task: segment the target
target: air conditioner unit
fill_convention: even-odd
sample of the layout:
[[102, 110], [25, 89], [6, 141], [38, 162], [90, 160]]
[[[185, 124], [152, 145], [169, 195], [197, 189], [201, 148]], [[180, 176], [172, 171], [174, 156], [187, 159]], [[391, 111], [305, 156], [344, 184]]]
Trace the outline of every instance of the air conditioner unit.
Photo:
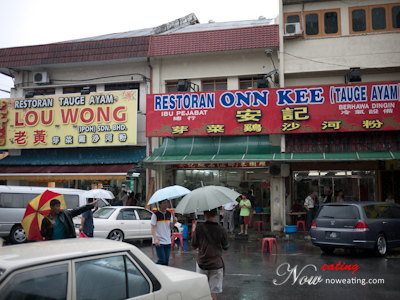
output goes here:
[[269, 166], [269, 172], [270, 176], [275, 177], [288, 177], [290, 174], [290, 168], [288, 164], [274, 164]]
[[296, 22], [298, 23], [286, 23], [285, 26], [285, 36], [290, 36], [301, 35], [302, 33], [302, 31], [300, 27], [300, 23]]
[[48, 73], [46, 72], [34, 72], [33, 75], [33, 83], [38, 84], [45, 84], [50, 83], [50, 78], [49, 80]]

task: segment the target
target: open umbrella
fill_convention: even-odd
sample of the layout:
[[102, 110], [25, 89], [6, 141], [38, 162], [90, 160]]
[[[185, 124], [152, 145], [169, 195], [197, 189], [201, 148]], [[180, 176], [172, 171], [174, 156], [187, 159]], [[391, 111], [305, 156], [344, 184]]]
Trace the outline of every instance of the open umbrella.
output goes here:
[[98, 198], [109, 199], [113, 199], [115, 198], [111, 191], [102, 189], [94, 189], [87, 191], [81, 195], [85, 198], [93, 198], [97, 199]]
[[148, 203], [148, 205], [150, 205], [159, 202], [163, 200], [169, 200], [178, 198], [188, 194], [192, 191], [184, 187], [177, 185], [175, 185], [173, 186], [166, 187], [155, 192], [150, 199]]
[[21, 224], [25, 231], [28, 240], [44, 240], [40, 232], [43, 218], [51, 212], [50, 203], [51, 200], [56, 199], [60, 201], [60, 208], [65, 209], [67, 208], [62, 194], [55, 193], [51, 191], [47, 190], [29, 202], [26, 209], [25, 214], [21, 223]]
[[183, 198], [177, 206], [175, 210], [175, 213], [185, 214], [190, 213], [197, 211], [205, 211], [213, 209], [234, 201], [241, 195], [230, 188], [219, 186], [214, 186], [210, 185], [212, 186], [207, 186], [198, 188], [194, 190]]

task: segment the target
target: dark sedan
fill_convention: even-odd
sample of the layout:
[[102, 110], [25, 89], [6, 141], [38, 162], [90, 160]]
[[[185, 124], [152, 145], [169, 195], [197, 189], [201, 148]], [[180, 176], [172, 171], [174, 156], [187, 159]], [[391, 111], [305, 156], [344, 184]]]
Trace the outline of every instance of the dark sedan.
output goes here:
[[400, 247], [400, 205], [392, 203], [378, 202], [367, 201], [369, 202], [351, 202], [329, 203], [322, 206], [314, 219], [310, 230], [311, 240], [314, 245], [320, 247], [322, 251], [329, 253], [333, 252], [336, 248], [348, 248], [369, 249], [374, 250], [380, 255], [385, 255], [387, 249], [391, 248]]

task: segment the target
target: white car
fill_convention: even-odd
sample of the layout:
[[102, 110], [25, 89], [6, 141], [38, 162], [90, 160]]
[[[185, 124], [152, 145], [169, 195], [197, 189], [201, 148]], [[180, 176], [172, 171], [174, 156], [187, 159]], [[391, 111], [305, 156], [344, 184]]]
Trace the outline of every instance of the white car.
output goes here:
[[113, 300], [118, 299], [188, 299], [197, 299], [201, 300], [212, 299], [206, 275], [156, 264], [137, 248], [130, 244], [101, 239], [81, 239], [77, 238], [52, 241], [45, 241], [4, 247], [0, 252], [0, 300], [7, 299], [64, 299], [68, 300], [79, 299]]
[[[93, 216], [94, 230], [93, 237], [106, 238], [118, 241], [133, 239], [152, 239], [150, 219], [151, 221], [152, 212], [142, 207], [136, 206], [108, 206], [102, 208], [95, 212]], [[172, 231], [177, 232], [182, 232], [183, 229], [180, 223], [176, 223]], [[80, 225], [80, 219], [78, 222], [74, 220], [77, 234], [79, 233], [78, 229]]]

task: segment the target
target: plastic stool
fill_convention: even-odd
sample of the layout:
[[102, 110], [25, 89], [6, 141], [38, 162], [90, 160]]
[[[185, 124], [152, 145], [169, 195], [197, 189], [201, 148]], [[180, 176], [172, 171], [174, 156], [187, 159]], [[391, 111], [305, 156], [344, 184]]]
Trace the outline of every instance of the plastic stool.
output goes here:
[[254, 231], [257, 224], [258, 230], [259, 232], [261, 228], [261, 224], [262, 225], [264, 232], [265, 230], [265, 225], [263, 221], [254, 221], [253, 227], [253, 231]]
[[183, 241], [183, 234], [181, 233], [173, 233], [172, 236], [171, 248], [172, 250], [174, 249], [175, 239], [178, 238], [180, 239], [181, 247], [183, 251], [184, 244]]
[[275, 243], [276, 248], [276, 252], [278, 252], [277, 249], [277, 242], [276, 238], [263, 238], [262, 243], [262, 253], [264, 250], [264, 245], [266, 241], [267, 243], [267, 251], [272, 253], [273, 247], [273, 243]]
[[297, 225], [296, 232], [299, 230], [300, 224], [303, 226], [303, 230], [306, 231], [306, 228], [305, 221], [297, 221]]

